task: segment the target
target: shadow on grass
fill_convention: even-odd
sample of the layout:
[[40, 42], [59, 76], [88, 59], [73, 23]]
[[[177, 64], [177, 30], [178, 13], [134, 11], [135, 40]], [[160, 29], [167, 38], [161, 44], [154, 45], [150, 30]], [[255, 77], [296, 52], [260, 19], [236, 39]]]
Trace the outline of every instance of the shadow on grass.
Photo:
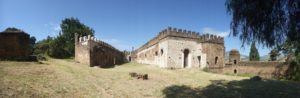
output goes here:
[[184, 85], [175, 85], [167, 87], [162, 91], [165, 96], [165, 98], [300, 98], [300, 83], [289, 81], [264, 80], [260, 81], [254, 81], [246, 79], [245, 80], [237, 81], [211, 80], [212, 84], [206, 87], [202, 88], [192, 88], [188, 86]]

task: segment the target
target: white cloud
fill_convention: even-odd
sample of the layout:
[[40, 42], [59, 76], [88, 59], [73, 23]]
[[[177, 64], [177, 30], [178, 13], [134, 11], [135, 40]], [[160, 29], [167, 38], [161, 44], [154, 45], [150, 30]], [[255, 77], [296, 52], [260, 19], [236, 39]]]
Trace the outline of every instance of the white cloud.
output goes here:
[[214, 34], [219, 36], [224, 37], [228, 36], [230, 32], [229, 30], [225, 31], [219, 31], [212, 28], [206, 27], [202, 29], [202, 32], [205, 33]]
[[47, 30], [49, 34], [47, 35], [53, 36], [57, 36], [61, 30], [60, 25], [58, 23], [54, 23], [50, 22], [51, 23], [44, 24], [44, 25]]
[[56, 31], [59, 31], [57, 32], [61, 31], [61, 29], [60, 25], [55, 25], [53, 29]]

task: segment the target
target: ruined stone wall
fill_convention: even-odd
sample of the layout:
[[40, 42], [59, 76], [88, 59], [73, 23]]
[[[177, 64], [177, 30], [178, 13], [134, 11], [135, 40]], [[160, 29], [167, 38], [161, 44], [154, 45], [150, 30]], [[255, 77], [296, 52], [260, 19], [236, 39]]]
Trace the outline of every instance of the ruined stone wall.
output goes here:
[[235, 65], [239, 63], [240, 61], [240, 55], [238, 50], [237, 50], [234, 49], [230, 51], [229, 56], [229, 63]]
[[166, 42], [161, 42], [161, 43], [154, 45], [137, 53], [137, 59], [138, 57], [137, 61], [140, 63], [145, 64], [158, 65], [160, 67], [165, 67], [164, 65], [166, 64], [166, 60], [167, 56], [166, 58], [167, 51], [164, 50], [167, 49], [167, 45]]
[[169, 27], [168, 28], [163, 30], [155, 37], [146, 43], [141, 47], [136, 50], [137, 52], [147, 48], [156, 44], [161, 40], [167, 37], [171, 37], [188, 38], [185, 40], [191, 40], [199, 42], [214, 43], [220, 44], [224, 44], [224, 38], [222, 37], [210, 34], [204, 34], [200, 35], [199, 32], [196, 32], [188, 30], [180, 29]]
[[76, 42], [75, 45], [75, 61], [77, 61], [83, 64], [90, 65], [91, 65], [90, 54], [90, 45], [88, 41], [79, 41], [81, 42]]
[[[169, 47], [168, 50], [169, 54], [168, 55], [168, 63], [169, 67], [180, 68], [202, 68], [206, 67], [206, 55], [202, 50], [202, 43], [197, 43], [199, 42], [183, 39], [185, 38], [171, 37], [173, 38], [168, 38]], [[184, 51], [188, 51], [187, 58], [186, 57], [187, 62], [186, 66], [184, 66]]]
[[25, 58], [29, 56], [30, 54], [30, 42], [29, 38], [30, 39], [28, 34], [24, 32], [0, 32], [0, 59], [4, 59], [19, 58]]
[[91, 49], [92, 47], [91, 52], [91, 65], [105, 66], [118, 65], [124, 63], [124, 61], [125, 55], [120, 51], [108, 44], [104, 42], [97, 41], [93, 41], [93, 40], [89, 43], [91, 43]]
[[75, 60], [81, 63], [91, 65], [89, 66], [94, 66], [107, 67], [115, 65], [124, 63], [124, 59], [125, 57], [123, 53], [124, 52], [122, 52], [110, 45], [91, 36], [88, 36], [78, 37], [78, 35], [75, 35], [76, 40], [75, 41], [75, 46], [76, 44], [75, 51]]
[[206, 62], [208, 67], [210, 68], [221, 67], [225, 66], [225, 65], [224, 61], [225, 63], [224, 57], [225, 59], [225, 49], [224, 44], [210, 43], [205, 42], [202, 46], [203, 46], [203, 52], [207, 54], [207, 55], [206, 59], [207, 58]]
[[287, 70], [288, 66], [289, 65], [284, 62], [272, 61], [260, 62], [262, 61], [242, 61], [237, 64], [239, 65], [225, 65], [227, 66], [223, 68], [221, 72], [224, 73], [234, 74], [234, 70], [236, 70], [237, 74], [244, 75], [248, 75], [252, 76], [257, 75], [267, 78], [271, 78], [274, 74], [278, 73], [282, 75], [283, 75], [286, 70]]
[[[207, 58], [209, 54], [210, 55], [218, 56], [218, 61], [217, 65], [219, 66], [223, 66], [224, 64], [224, 57], [225, 53], [224, 44], [224, 38], [220, 37], [214, 35], [206, 34], [201, 35], [198, 33], [187, 30], [180, 29], [168, 27], [170, 28], [163, 30], [155, 37], [149, 41], [141, 47], [139, 49], [135, 50], [133, 56], [136, 56], [135, 60], [139, 62], [139, 63], [152, 64], [158, 65], [161, 67], [165, 67], [184, 68], [183, 51], [185, 49], [189, 50], [188, 60], [188, 64], [187, 68], [191, 68], [198, 67], [203, 68], [207, 66], [206, 60], [209, 59], [212, 61], [211, 58], [213, 57]], [[152, 56], [154, 55], [156, 51], [160, 52], [162, 48], [164, 52], [163, 55], [157, 56]], [[157, 47], [158, 48], [153, 48], [153, 47]], [[214, 65], [212, 64], [212, 66], [216, 66]], [[206, 46], [201, 46], [204, 45]]]

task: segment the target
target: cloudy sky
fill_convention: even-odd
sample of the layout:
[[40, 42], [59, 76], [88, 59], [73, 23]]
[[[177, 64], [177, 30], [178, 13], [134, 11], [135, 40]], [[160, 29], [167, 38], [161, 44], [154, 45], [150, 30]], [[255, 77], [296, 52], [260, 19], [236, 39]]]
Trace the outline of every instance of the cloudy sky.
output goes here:
[[[2, 31], [8, 27], [16, 27], [21, 29], [40, 40], [45, 38], [48, 36], [56, 36], [60, 30], [59, 25], [64, 18], [72, 17], [76, 17], [83, 23], [93, 28], [96, 32], [96, 37], [109, 43], [121, 50], [131, 50], [132, 47], [137, 48], [141, 46], [149, 40], [157, 35], [159, 31], [170, 26], [173, 27], [185, 29], [203, 33], [211, 33], [225, 37], [225, 43], [226, 51], [233, 49], [239, 49], [241, 54], [249, 55], [249, 46], [241, 47], [241, 43], [238, 37], [230, 36], [230, 26], [231, 16], [226, 13], [225, 0], [0, 0], [0, 31]], [[267, 55], [270, 50], [259, 45], [258, 49], [261, 55]]]

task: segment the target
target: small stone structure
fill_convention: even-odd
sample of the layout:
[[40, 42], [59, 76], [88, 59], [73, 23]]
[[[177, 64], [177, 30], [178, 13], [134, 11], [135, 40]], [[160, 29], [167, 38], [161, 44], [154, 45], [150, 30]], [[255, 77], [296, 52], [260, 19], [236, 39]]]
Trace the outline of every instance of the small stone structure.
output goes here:
[[234, 49], [230, 51], [229, 54], [229, 63], [234, 65], [238, 64], [239, 61], [240, 63], [240, 55], [238, 50]]
[[201, 34], [187, 30], [180, 29], [168, 27], [168, 28], [163, 30], [155, 37], [149, 41], [141, 47], [133, 52], [133, 55], [130, 56], [132, 60], [136, 61], [139, 63], [147, 64], [156, 65], [163, 68], [206, 68], [204, 67], [212, 68], [216, 68], [223, 67], [224, 65], [225, 48], [224, 45], [224, 38], [219, 36], [208, 34]]
[[226, 67], [219, 69], [213, 69], [209, 70], [212, 72], [221, 73], [243, 74], [248, 75], [256, 75], [261, 76], [266, 78], [270, 78], [274, 76], [275, 75], [283, 75], [287, 69], [288, 68], [288, 64], [286, 62], [276, 61], [240, 61], [240, 55], [239, 51], [235, 50], [231, 50], [229, 56], [229, 63], [224, 66]]
[[27, 59], [31, 53], [30, 46], [30, 35], [22, 31], [11, 31], [7, 32], [0, 32], [0, 59]]
[[102, 41], [98, 40], [94, 37], [89, 35], [87, 36], [81, 36], [80, 38], [78, 34], [75, 34], [75, 60], [81, 63], [86, 64], [92, 66], [107, 67], [111, 67], [114, 65], [116, 65], [124, 63], [124, 59], [125, 57], [123, 53], [124, 52], [122, 52], [110, 45]]

